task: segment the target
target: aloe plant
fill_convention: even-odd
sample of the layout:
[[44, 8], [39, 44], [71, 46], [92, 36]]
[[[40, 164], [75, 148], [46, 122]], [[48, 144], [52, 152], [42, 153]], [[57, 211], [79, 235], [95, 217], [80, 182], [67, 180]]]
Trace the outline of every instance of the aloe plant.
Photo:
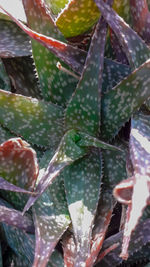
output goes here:
[[[149, 1], [141, 0], [135, 1], [89, 0], [83, 1], [72, 0], [22, 0], [27, 19], [27, 23], [20, 21], [0, 6], [8, 15], [4, 16], [0, 14], [0, 152], [0, 231], [1, 235], [0, 244], [0, 262], [6, 266], [29, 266], [38, 267], [51, 266], [84, 267], [101, 266], [129, 266], [133, 264], [149, 264], [150, 258], [149, 247], [150, 243], [149, 224], [150, 184], [149, 180], [150, 148], [150, 106], [149, 102], [150, 92], [150, 51], [149, 47], [150, 39], [148, 30], [149, 20]], [[117, 201], [121, 203], [118, 210]], [[112, 218], [117, 218], [117, 224]]]

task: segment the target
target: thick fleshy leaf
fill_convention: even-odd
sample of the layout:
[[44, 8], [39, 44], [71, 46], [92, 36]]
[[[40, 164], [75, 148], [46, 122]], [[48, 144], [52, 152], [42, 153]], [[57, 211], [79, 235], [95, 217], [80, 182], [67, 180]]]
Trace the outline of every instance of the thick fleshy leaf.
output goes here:
[[148, 60], [131, 74], [110, 91], [103, 95], [102, 102], [102, 124], [101, 128], [102, 136], [106, 139], [110, 139], [116, 135], [120, 128], [129, 120], [131, 116], [144, 102], [150, 96], [149, 85], [150, 81], [149, 77], [150, 73], [150, 60]]
[[115, 33], [127, 57], [131, 67], [134, 69], [138, 67], [147, 60], [150, 56], [150, 51], [143, 40], [126, 24], [120, 16], [116, 14], [116, 12], [112, 9], [102, 0], [94, 0], [97, 5], [99, 8], [102, 14], [108, 23], [109, 25]]
[[9, 78], [7, 73], [6, 72], [5, 68], [2, 61], [0, 59], [0, 88], [7, 91], [11, 91], [11, 87]]
[[32, 266], [34, 250], [34, 235], [28, 234], [24, 231], [12, 226], [6, 225], [8, 224], [3, 223], [2, 225], [4, 230], [6, 239], [9, 246], [15, 253], [16, 255], [20, 257], [20, 261], [22, 260], [23, 262], [27, 262], [30, 264], [27, 266]]
[[71, 130], [66, 133], [62, 139], [58, 148], [51, 160], [46, 170], [43, 174], [35, 190], [38, 196], [34, 197], [30, 197], [25, 207], [23, 212], [24, 212], [30, 208], [46, 189], [49, 185], [51, 185], [54, 180], [59, 174], [66, 166], [71, 164], [75, 161], [82, 157], [87, 153], [87, 149], [82, 147], [79, 147], [77, 143], [78, 142], [80, 138], [76, 131], [75, 130]]
[[[75, 78], [61, 71], [57, 67], [57, 63], [60, 59], [58, 58], [52, 53], [50, 51], [34, 40], [32, 40], [32, 51], [36, 67], [38, 73], [39, 81], [41, 85], [42, 94], [45, 100], [49, 100], [55, 103], [62, 105], [66, 105], [66, 100], [68, 101], [73, 92], [77, 82]], [[64, 37], [62, 35], [58, 30], [53, 21], [50, 14], [46, 8], [44, 3], [40, 0], [32, 0], [34, 1], [27, 0], [23, 1], [28, 21], [28, 24], [32, 30], [34, 30], [46, 35], [54, 38], [58, 40], [65, 41]]]
[[63, 133], [62, 127], [63, 109], [53, 104], [37, 100], [38, 99], [23, 96], [7, 92], [0, 90], [0, 122], [1, 124], [17, 134], [22, 136], [31, 143], [47, 147], [56, 147]]
[[150, 23], [149, 18], [150, 20], [150, 15], [147, 2], [149, 1], [143, 0], [130, 0], [131, 14], [132, 16], [133, 26], [135, 30], [145, 41], [148, 45], [150, 42], [150, 35], [148, 29], [150, 27]]
[[[149, 229], [150, 223], [150, 219], [147, 219], [146, 221], [139, 224], [136, 229], [132, 236], [129, 248], [129, 257], [126, 263], [127, 264], [135, 264], [139, 261], [140, 262], [144, 260], [148, 260], [149, 258], [150, 242]], [[119, 234], [113, 235], [104, 241], [104, 243], [101, 254], [104, 253], [105, 250], [110, 247], [114, 244], [118, 244], [117, 248], [112, 251], [105, 256], [100, 263], [96, 264], [96, 267], [104, 267], [108, 266], [109, 267], [114, 266], [118, 266], [122, 263], [125, 263], [121, 257], [120, 256], [119, 257], [120, 253], [122, 238], [122, 232], [117, 233]]]
[[[125, 151], [123, 151], [123, 146], [122, 148], [122, 152], [104, 150], [102, 154], [103, 156], [103, 176], [102, 180], [103, 184], [98, 205], [97, 211], [92, 234], [92, 244], [89, 258], [87, 260], [87, 266], [92, 266], [96, 260], [100, 250], [103, 244], [104, 239], [110, 222], [114, 206], [115, 203], [112, 194], [112, 190], [117, 183], [117, 182], [122, 180], [122, 178], [126, 178], [126, 172]], [[115, 144], [119, 147], [120, 143], [116, 142]]]
[[[67, 203], [65, 197], [65, 192], [63, 182], [61, 177], [59, 176], [49, 188], [45, 191], [34, 205], [33, 212], [34, 210], [34, 217], [36, 240], [35, 255], [34, 262], [34, 266], [45, 266], [51, 254], [54, 248], [62, 235], [67, 228], [70, 223], [69, 212], [68, 213]], [[42, 177], [42, 174], [47, 167], [48, 163], [51, 158], [53, 153], [47, 150], [40, 162], [40, 166], [41, 170], [40, 177]]]
[[34, 226], [32, 221], [30, 217], [26, 215], [22, 216], [22, 214], [21, 212], [16, 210], [12, 208], [13, 207], [6, 202], [1, 199], [0, 200], [0, 222], [3, 223], [16, 227], [30, 233], [34, 233]]
[[[5, 142], [0, 145], [0, 175], [6, 180], [1, 179], [0, 185], [0, 189], [15, 191], [13, 192], [8, 192], [2, 190], [1, 193], [5, 199], [8, 199], [8, 201], [13, 203], [15, 207], [23, 207], [27, 198], [27, 197], [20, 194], [14, 193], [15, 192], [19, 192], [28, 193], [23, 189], [33, 190], [36, 180], [38, 173], [38, 168], [36, 155], [34, 150], [29, 147], [29, 144], [24, 141], [20, 138], [12, 138]], [[19, 190], [18, 186], [21, 187]]]
[[0, 125], [0, 144], [6, 141], [11, 138], [15, 137], [9, 130], [5, 128]]
[[[3, 62], [8, 75], [11, 81], [12, 88], [12, 92], [16, 92], [15, 93], [38, 98], [38, 99], [41, 98], [41, 89], [40, 91], [38, 80], [36, 75], [35, 68], [33, 61], [31, 57], [17, 57], [13, 58], [3, 58], [2, 60]], [[6, 89], [1, 87], [0, 87], [2, 89]]]
[[131, 21], [130, 6], [130, 0], [123, 0], [125, 1], [118, 0], [114, 0], [113, 7], [113, 8], [119, 15], [120, 16], [121, 16], [129, 25]]
[[99, 150], [92, 150], [89, 155], [88, 155], [72, 164], [72, 165], [65, 169], [64, 170], [64, 178], [66, 194], [68, 205], [73, 227], [75, 239], [77, 256], [76, 254], [75, 262], [76, 266], [82, 266], [87, 258], [90, 254], [90, 242], [92, 238], [92, 227], [98, 203], [99, 196], [100, 192], [101, 176], [102, 175], [101, 170], [101, 156]]
[[94, 137], [82, 132], [79, 132], [80, 141], [79, 139], [78, 144], [78, 146], [85, 147], [94, 147], [98, 148], [111, 150], [122, 151], [120, 147], [114, 146], [110, 144], [108, 144]]
[[0, 55], [1, 59], [2, 57], [6, 58], [9, 57], [13, 57], [26, 56], [31, 55], [31, 47], [30, 42], [28, 37], [14, 22], [0, 19]]
[[86, 55], [86, 52], [82, 50], [77, 48], [70, 45], [68, 45], [55, 39], [42, 34], [40, 34], [34, 31], [29, 28], [24, 24], [20, 21], [16, 19], [12, 15], [2, 8], [1, 4], [0, 7], [0, 8], [4, 10], [21, 29], [25, 32], [32, 38], [39, 42], [40, 43], [53, 53], [64, 62], [68, 65], [75, 71], [80, 74], [82, 70]]
[[72, 0], [68, 2], [68, 4], [62, 11], [57, 18], [56, 23], [56, 24], [65, 37], [70, 37], [79, 35], [89, 30], [95, 24], [98, 19], [100, 15], [99, 9], [97, 7], [94, 2], [95, 1], [89, 0], [79, 0], [81, 1], [76, 0], [74, 1]]
[[76, 256], [77, 253], [76, 248], [74, 237], [72, 232], [66, 231], [66, 232], [63, 236], [62, 238], [62, 242], [64, 258], [64, 263], [66, 267], [74, 267], [74, 263]]
[[124, 259], [128, 258], [128, 248], [132, 232], [135, 228], [139, 220], [143, 213], [143, 211], [148, 204], [150, 204], [150, 180], [149, 182], [150, 172], [149, 168], [150, 160], [150, 137], [149, 133], [150, 129], [150, 115], [146, 115], [138, 112], [133, 118], [131, 123], [130, 144], [130, 155], [134, 171], [133, 177], [126, 180], [117, 185], [114, 191], [114, 195], [123, 203], [129, 205], [127, 210], [125, 227], [124, 232], [122, 249], [121, 256]]
[[102, 78], [104, 58], [104, 50], [106, 38], [107, 28], [105, 21], [101, 18], [98, 23], [93, 36], [87, 57], [83, 72], [78, 85], [74, 94], [67, 107], [65, 117], [65, 121], [67, 129], [71, 129], [74, 128], [79, 130], [84, 131], [95, 136], [99, 136], [100, 130], [100, 124], [101, 116], [100, 112], [101, 108], [101, 96]]
[[59, 12], [60, 14], [60, 12], [65, 6], [68, 2], [68, 0], [45, 0], [48, 6], [52, 12], [53, 14], [57, 15]]

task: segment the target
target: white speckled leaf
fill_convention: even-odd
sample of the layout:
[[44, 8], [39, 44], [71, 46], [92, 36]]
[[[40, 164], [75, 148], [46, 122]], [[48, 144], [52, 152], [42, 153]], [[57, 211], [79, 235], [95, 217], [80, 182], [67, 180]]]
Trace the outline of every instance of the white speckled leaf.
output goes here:
[[104, 50], [106, 38], [107, 28], [105, 21], [101, 18], [98, 23], [94, 33], [88, 53], [82, 75], [80, 79], [77, 87], [75, 92], [72, 97], [67, 107], [65, 116], [65, 120], [66, 128], [70, 129], [74, 128], [99, 137], [101, 116], [100, 112], [101, 106], [101, 95], [102, 79], [104, 56]]
[[45, 0], [46, 3], [52, 12], [53, 14], [57, 15], [65, 6], [68, 2], [68, 0]]
[[[12, 138], [5, 142], [0, 145], [0, 176], [6, 180], [0, 179], [0, 189], [5, 189], [1, 190], [1, 194], [5, 199], [14, 204], [14, 207], [19, 208], [23, 208], [24, 205], [28, 198], [26, 195], [22, 194], [14, 193], [17, 192], [27, 193], [26, 190], [32, 191], [34, 187], [37, 178], [38, 172], [38, 167], [36, 155], [35, 151], [29, 147], [29, 144], [24, 141], [20, 138]], [[14, 191], [9, 193], [3, 190], [7, 190]]]
[[3, 223], [16, 227], [30, 233], [34, 233], [34, 226], [32, 221], [30, 217], [26, 215], [22, 216], [22, 213], [20, 211], [13, 209], [13, 207], [5, 201], [4, 202], [1, 198], [0, 200], [0, 222]]
[[31, 143], [47, 147], [56, 147], [63, 133], [62, 124], [63, 113], [63, 109], [53, 104], [38, 100], [34, 98], [31, 98], [11, 93], [6, 92], [0, 89], [0, 122], [1, 124], [17, 134], [22, 136]]
[[[53, 102], [61, 105], [65, 105], [74, 90], [76, 86], [76, 79], [61, 71], [56, 67], [57, 63], [60, 59], [58, 58], [51, 52], [36, 41], [32, 39], [32, 50], [35, 63], [38, 74], [42, 92], [42, 94], [45, 100], [49, 100]], [[27, 0], [23, 1], [28, 21], [28, 25], [29, 25], [31, 29], [46, 35], [57, 39], [62, 41], [66, 41], [55, 25], [50, 14], [46, 8], [44, 3], [40, 0], [32, 0], [34, 1]]]
[[[11, 82], [12, 88], [12, 90], [11, 91], [15, 93], [20, 94], [27, 96], [35, 97], [38, 99], [42, 98], [41, 97], [41, 90], [39, 87], [39, 83], [36, 75], [35, 68], [33, 61], [33, 60], [30, 56], [26, 57], [4, 58], [2, 60], [4, 65]], [[1, 89], [5, 89], [6, 88], [0, 87]]]
[[67, 132], [66, 132], [61, 141], [58, 148], [54, 154], [48, 165], [47, 169], [43, 172], [42, 176], [35, 190], [37, 194], [37, 196], [31, 196], [28, 201], [24, 208], [24, 212], [26, 212], [42, 194], [47, 188], [47, 187], [51, 185], [54, 180], [64, 168], [80, 158], [82, 158], [87, 152], [87, 148], [85, 148], [78, 146], [77, 142], [79, 141], [80, 137], [75, 130], [71, 130]]
[[31, 47], [28, 36], [20, 29], [19, 28], [14, 22], [0, 19], [0, 55], [1, 59], [2, 57], [6, 58], [9, 57], [13, 57], [26, 56], [31, 55]]
[[131, 74], [110, 91], [102, 96], [102, 123], [101, 128], [102, 136], [106, 139], [110, 139], [115, 136], [123, 124], [129, 120], [131, 116], [135, 111], [139, 109], [139, 108], [150, 95], [149, 85], [150, 83], [149, 74], [150, 76], [150, 60], [148, 60]]
[[0, 125], [0, 144], [11, 138], [15, 137], [9, 130], [5, 128]]
[[0, 4], [0, 8], [5, 11], [18, 26], [32, 38], [39, 42], [40, 43], [53, 53], [64, 62], [68, 65], [75, 71], [80, 74], [82, 70], [86, 55], [86, 52], [82, 50], [72, 46], [73, 45], [68, 45], [53, 38], [49, 37], [45, 35], [40, 34], [34, 31], [33, 31], [25, 25], [20, 21], [16, 19], [10, 13], [3, 9], [1, 5]]
[[[53, 184], [45, 191], [34, 205], [33, 212], [34, 210], [34, 220], [36, 232], [36, 242], [35, 253], [34, 266], [45, 266], [49, 258], [52, 254], [52, 260], [54, 256], [52, 252], [57, 243], [64, 232], [67, 228], [70, 223], [70, 219], [66, 201], [65, 194], [64, 185], [61, 176], [58, 176], [55, 180]], [[47, 151], [40, 161], [41, 172], [40, 177], [41, 177], [51, 158], [53, 153], [49, 151]]]
[[89, 0], [79, 0], [81, 1], [75, 0], [70, 0], [72, 1], [68, 1], [68, 4], [57, 17], [56, 24], [65, 37], [69, 37], [76, 36], [85, 32], [89, 30], [97, 21], [100, 15], [99, 9], [97, 7], [94, 2], [95, 1]]
[[109, 25], [115, 33], [127, 57], [131, 67], [134, 69], [138, 67], [147, 60], [150, 56], [150, 51], [143, 40], [128, 26], [120, 16], [116, 14], [116, 12], [112, 9], [102, 0], [94, 0], [97, 5], [99, 8], [102, 14], [108, 23]]
[[[125, 263], [129, 265], [137, 264], [139, 260], [139, 263], [144, 260], [148, 260], [150, 255], [149, 256], [150, 246], [150, 240], [149, 231], [150, 223], [150, 219], [147, 219], [146, 221], [139, 224], [136, 229], [132, 236], [129, 248], [129, 257], [128, 259]], [[118, 234], [113, 235], [105, 240], [104, 243], [101, 254], [105, 252], [104, 251], [114, 244], [118, 244], [118, 247], [106, 255], [95, 267], [104, 267], [108, 266], [109, 267], [114, 266], [118, 266], [122, 263], [124, 263], [124, 262], [120, 256], [120, 252], [122, 239], [122, 232], [116, 233]]]
[[138, 112], [132, 119], [131, 125], [130, 142], [130, 157], [132, 162], [133, 168], [133, 176], [123, 181], [118, 185], [114, 188], [114, 194], [120, 202], [128, 205], [126, 217], [125, 227], [124, 231], [122, 248], [121, 257], [125, 259], [128, 258], [128, 249], [129, 243], [131, 236], [132, 231], [134, 230], [140, 218], [141, 217], [146, 206], [150, 204], [150, 180], [149, 182], [150, 172], [149, 168], [150, 162], [150, 134], [149, 136], [150, 128], [150, 114], [146, 115], [143, 113]]
[[76, 245], [76, 249], [77, 253], [75, 261], [76, 266], [82, 266], [82, 265], [90, 254], [90, 243], [92, 236], [92, 227], [96, 212], [100, 192], [101, 176], [102, 175], [101, 170], [101, 156], [99, 150], [92, 150], [90, 154], [72, 164], [72, 165], [64, 169], [64, 178], [66, 194], [68, 205], [73, 227]]

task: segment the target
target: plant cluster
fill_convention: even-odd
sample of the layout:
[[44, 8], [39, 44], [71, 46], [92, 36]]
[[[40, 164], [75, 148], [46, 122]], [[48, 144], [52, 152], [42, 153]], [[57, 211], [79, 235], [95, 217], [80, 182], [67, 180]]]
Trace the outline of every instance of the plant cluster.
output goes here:
[[143, 266], [150, 266], [150, 214], [149, 210], [150, 198], [150, 50], [150, 15], [149, 11], [150, 1], [142, 0], [43, 0], [22, 0], [27, 19], [27, 23], [17, 19], [0, 5], [7, 15], [0, 14], [0, 266], [25, 267], [29, 266], [38, 267], [64, 267], [76, 267]]

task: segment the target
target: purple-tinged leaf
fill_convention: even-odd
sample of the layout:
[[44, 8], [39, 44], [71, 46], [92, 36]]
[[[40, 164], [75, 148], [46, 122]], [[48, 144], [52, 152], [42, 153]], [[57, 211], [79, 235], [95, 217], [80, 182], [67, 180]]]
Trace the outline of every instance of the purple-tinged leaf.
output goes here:
[[115, 58], [117, 61], [122, 63], [123, 64], [127, 64], [127, 65], [129, 64], [126, 56], [119, 42], [118, 43], [118, 39], [115, 34], [112, 30], [113, 29], [110, 29], [110, 33], [111, 45], [113, 49], [114, 55], [115, 53]]
[[2, 61], [0, 59], [0, 88], [7, 91], [11, 91], [11, 87], [9, 78], [4, 66]]
[[116, 186], [114, 190], [114, 194], [118, 200], [123, 203], [128, 205], [128, 209], [127, 209], [125, 226], [123, 238], [121, 257], [124, 259], [128, 259], [128, 248], [132, 232], [135, 228], [138, 222], [141, 217], [146, 206], [150, 204], [150, 183], [149, 179], [150, 175], [150, 167], [149, 169], [150, 161], [150, 137], [149, 133], [150, 129], [150, 115], [146, 115], [143, 113], [138, 112], [133, 118], [131, 123], [130, 144], [130, 155], [134, 171], [133, 176], [122, 182]]
[[[6, 70], [11, 82], [12, 88], [12, 92], [26, 96], [36, 97], [38, 99], [42, 98], [41, 97], [41, 89], [40, 91], [38, 80], [36, 75], [35, 68], [33, 61], [31, 57], [16, 57], [14, 58], [3, 58], [2, 60]], [[1, 87], [0, 87], [2, 89], [6, 89]]]
[[32, 221], [30, 217], [26, 215], [22, 216], [22, 213], [20, 211], [13, 209], [11, 205], [7, 204], [8, 203], [0, 199], [0, 222], [3, 223], [8, 224], [8, 225], [16, 227], [25, 231], [29, 233], [34, 233], [34, 226]]
[[114, 0], [113, 4], [113, 8], [119, 16], [121, 16], [126, 22], [126, 23], [130, 24], [131, 20], [130, 7], [130, 0], [123, 0], [125, 1], [118, 0]]
[[66, 44], [55, 39], [42, 34], [40, 34], [32, 30], [20, 21], [14, 18], [12, 15], [2, 8], [1, 4], [0, 7], [0, 8], [6, 12], [18, 26], [32, 38], [39, 42], [40, 43], [53, 53], [59, 58], [72, 68], [75, 71], [80, 74], [82, 70], [83, 66], [85, 60], [86, 52], [82, 50]]
[[150, 56], [150, 51], [143, 40], [131, 29], [119, 15], [117, 15], [115, 11], [102, 0], [94, 0], [97, 5], [99, 8], [103, 16], [109, 25], [115, 33], [123, 49], [123, 50], [127, 57], [129, 62], [130, 66], [134, 69], [138, 67], [146, 61]]
[[72, 222], [75, 239], [76, 247], [76, 257], [74, 260], [76, 266], [82, 266], [90, 254], [90, 245], [92, 238], [92, 229], [98, 203], [100, 191], [101, 177], [102, 173], [101, 172], [101, 155], [99, 151], [95, 149], [90, 152], [90, 154], [68, 166], [68, 168], [64, 169], [64, 179], [66, 194], [67, 201], [70, 214]]
[[102, 17], [98, 23], [93, 36], [87, 57], [83, 72], [75, 92], [72, 97], [67, 107], [65, 117], [65, 121], [67, 129], [71, 129], [74, 128], [99, 137], [100, 130], [100, 126], [101, 116], [100, 112], [101, 108], [101, 96], [102, 78], [104, 58], [104, 50], [106, 38], [107, 29], [107, 25]]
[[14, 22], [0, 19], [0, 57], [3, 58], [13, 57], [26, 56], [31, 55], [31, 45], [28, 37]]
[[41, 195], [47, 188], [47, 187], [51, 185], [54, 180], [64, 168], [80, 158], [82, 158], [87, 153], [87, 149], [85, 148], [79, 147], [77, 143], [79, 141], [80, 137], [76, 131], [72, 130], [71, 130], [67, 132], [66, 133], [62, 139], [58, 148], [50, 162], [46, 170], [43, 174], [35, 190], [38, 196], [34, 197], [30, 197], [25, 207], [23, 212], [26, 212], [34, 203]]
[[95, 4], [94, 1], [90, 0], [79, 0], [81, 1], [75, 0], [70, 0], [72, 1], [68, 1], [68, 5], [64, 8], [58, 16], [56, 20], [56, 24], [65, 37], [71, 37], [79, 35], [87, 31], [92, 28], [92, 27], [98, 20], [100, 16], [100, 14], [99, 10]]
[[27, 196], [20, 194], [14, 192], [20, 192], [28, 194], [33, 194], [26, 190], [32, 191], [34, 187], [37, 178], [38, 172], [38, 167], [36, 155], [35, 151], [29, 147], [29, 144], [24, 141], [20, 138], [12, 138], [5, 142], [0, 145], [0, 176], [7, 180], [1, 179], [0, 184], [1, 189], [13, 191], [13, 192], [6, 192], [1, 191], [1, 193], [5, 199], [7, 199], [13, 203], [15, 207], [21, 207], [26, 203], [23, 203], [27, 200]]
[[56, 148], [63, 133], [62, 124], [63, 113], [63, 109], [53, 104], [38, 100], [34, 98], [27, 97], [11, 93], [0, 90], [0, 123], [5, 127], [6, 127], [16, 134], [22, 136], [31, 143], [39, 145], [39, 146], [52, 147]]
[[150, 74], [150, 59], [142, 65], [116, 86], [102, 97], [102, 122], [101, 129], [102, 135], [106, 140], [113, 138], [124, 124], [128, 121], [134, 112], [140, 108], [140, 107], [149, 96], [150, 98], [150, 92], [149, 88], [150, 80], [149, 76]]
[[[68, 227], [70, 223], [70, 219], [65, 196], [64, 183], [63, 185], [62, 177], [59, 175], [55, 180], [53, 184], [45, 191], [34, 205], [33, 212], [34, 210], [34, 219], [36, 239], [35, 255], [34, 262], [34, 266], [45, 266], [48, 260], [51, 255], [53, 250], [60, 238]], [[50, 160], [52, 152], [47, 151], [43, 157], [40, 162], [41, 172], [39, 180], [48, 164], [47, 161], [48, 158]]]
[[[61, 71], [57, 67], [57, 63], [60, 59], [56, 57], [56, 56], [43, 46], [36, 41], [32, 39], [32, 51], [41, 87], [42, 95], [45, 100], [49, 100], [60, 105], [65, 105], [68, 101], [74, 90], [77, 82], [75, 78]], [[46, 8], [45, 3], [40, 0], [24, 0], [23, 2], [27, 16], [28, 24], [31, 29], [39, 32], [46, 35], [65, 42], [64, 38], [57, 28], [50, 14]]]
[[132, 18], [133, 24], [133, 26], [135, 30], [144, 40], [147, 44], [150, 44], [150, 34], [148, 28], [149, 30], [150, 24], [150, 13], [148, 7], [147, 1], [145, 0], [130, 0], [130, 6]]
[[[127, 264], [134, 264], [139, 261], [147, 260], [149, 259], [150, 241], [149, 229], [150, 225], [150, 219], [148, 219], [138, 225], [135, 231], [132, 236], [129, 248], [129, 257], [126, 263]], [[115, 244], [119, 243], [120, 245], [115, 248], [117, 249], [115, 249], [105, 256], [95, 267], [104, 267], [108, 266], [109, 267], [114, 266], [118, 266], [122, 263], [124, 263], [123, 259], [120, 256], [121, 245], [123, 232], [122, 231], [118, 233], [114, 235], [113, 235], [105, 240], [103, 246], [102, 251], [101, 253], [105, 251], [108, 248]]]
[[34, 194], [34, 192], [28, 191], [14, 185], [8, 182], [4, 179], [1, 177], [0, 178], [0, 189], [3, 190], [7, 190], [9, 191], [22, 193], [27, 194], [32, 194], [30, 195]]

